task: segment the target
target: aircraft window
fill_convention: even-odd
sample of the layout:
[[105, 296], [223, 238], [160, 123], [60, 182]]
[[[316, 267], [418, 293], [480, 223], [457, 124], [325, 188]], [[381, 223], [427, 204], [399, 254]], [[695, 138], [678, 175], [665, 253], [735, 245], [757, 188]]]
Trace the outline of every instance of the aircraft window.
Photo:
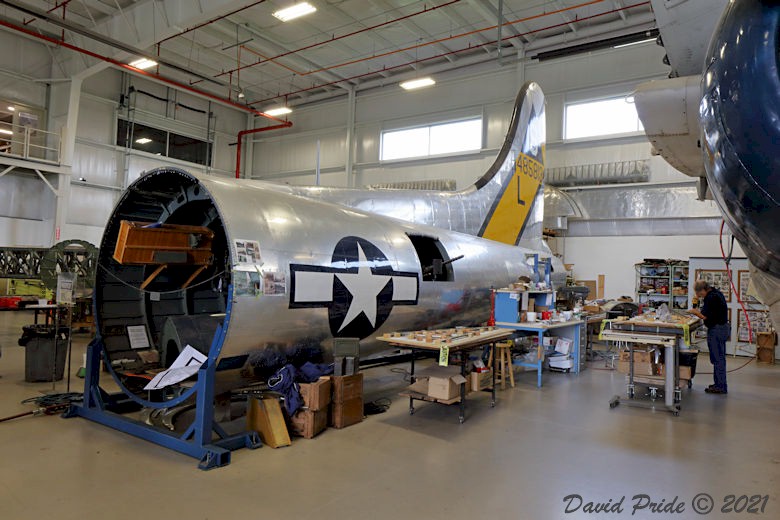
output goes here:
[[643, 131], [643, 127], [636, 110], [632, 97], [621, 97], [616, 98], [566, 104], [565, 111], [564, 139], [575, 139], [636, 132]]
[[426, 236], [407, 234], [411, 240], [421, 264], [423, 281], [454, 281], [454, 274], [451, 261], [444, 247], [438, 239]]

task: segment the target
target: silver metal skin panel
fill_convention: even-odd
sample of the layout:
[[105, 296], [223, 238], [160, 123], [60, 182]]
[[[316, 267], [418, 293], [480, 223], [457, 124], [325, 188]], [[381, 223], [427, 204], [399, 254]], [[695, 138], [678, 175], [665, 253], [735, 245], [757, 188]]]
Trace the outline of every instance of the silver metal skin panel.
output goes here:
[[[129, 325], [146, 325], [152, 344], [163, 351], [176, 350], [158, 343], [170, 316], [225, 315], [225, 341], [196, 346], [220, 367], [239, 368], [246, 361], [256, 369], [274, 369], [288, 362], [328, 359], [333, 337], [360, 337], [362, 356], [386, 348], [372, 338], [385, 332], [477, 324], [489, 318], [490, 287], [502, 287], [522, 276], [533, 276], [527, 255], [552, 256], [541, 240], [543, 209], [544, 95], [537, 85], [529, 83], [520, 91], [507, 139], [493, 167], [471, 187], [458, 193], [422, 193], [417, 191], [339, 190], [323, 188], [303, 189], [255, 180], [199, 177], [175, 168], [151, 170], [136, 181], [123, 194], [107, 224], [100, 250], [96, 294], [96, 320], [111, 360], [135, 356], [125, 328]], [[214, 249], [215, 263], [184, 290], [179, 289], [193, 268], [170, 266], [142, 292], [138, 286], [156, 266], [124, 266], [112, 259], [121, 220], [209, 226], [215, 232]], [[436, 282], [422, 274], [436, 256], [453, 260]], [[562, 264], [555, 258], [556, 278], [565, 276]], [[481, 238], [483, 232], [511, 243]], [[258, 254], [253, 258], [245, 249], [248, 242]], [[544, 247], [522, 247], [527, 242]]]

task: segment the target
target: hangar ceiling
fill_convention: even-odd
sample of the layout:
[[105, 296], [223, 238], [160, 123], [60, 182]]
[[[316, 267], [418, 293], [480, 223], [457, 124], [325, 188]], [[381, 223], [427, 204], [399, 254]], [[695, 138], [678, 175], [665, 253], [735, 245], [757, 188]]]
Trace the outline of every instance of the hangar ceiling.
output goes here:
[[[0, 0], [0, 26], [9, 31], [27, 30], [27, 36], [45, 35], [54, 49], [55, 67], [65, 76], [108, 65], [101, 56], [127, 63], [141, 55], [155, 59], [160, 65], [146, 71], [260, 110], [279, 104], [300, 105], [347, 94], [350, 89], [363, 90], [449, 70], [466, 68], [492, 61], [512, 63], [520, 56], [533, 58], [541, 53], [582, 47], [600, 41], [635, 40], [656, 26], [650, 0], [439, 0], [432, 2], [400, 0], [310, 0], [318, 11], [285, 23], [271, 14], [294, 3], [288, 0], [43, 0], [10, 1]], [[78, 53], [56, 46], [60, 40], [93, 54]]]

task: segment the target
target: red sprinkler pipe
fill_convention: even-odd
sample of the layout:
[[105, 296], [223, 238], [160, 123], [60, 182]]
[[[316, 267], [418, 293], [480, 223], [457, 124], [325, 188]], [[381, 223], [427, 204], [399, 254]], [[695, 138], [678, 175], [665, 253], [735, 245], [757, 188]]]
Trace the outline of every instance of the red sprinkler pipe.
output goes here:
[[240, 179], [241, 156], [243, 137], [246, 135], [277, 129], [286, 128], [292, 126], [292, 122], [285, 121], [281, 124], [251, 129], [240, 131], [237, 135], [236, 171], [235, 178]]

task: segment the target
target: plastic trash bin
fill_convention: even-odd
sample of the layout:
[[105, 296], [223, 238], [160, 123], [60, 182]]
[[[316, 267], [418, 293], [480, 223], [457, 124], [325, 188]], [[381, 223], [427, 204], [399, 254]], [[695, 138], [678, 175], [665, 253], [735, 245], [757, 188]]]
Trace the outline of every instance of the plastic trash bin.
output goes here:
[[68, 344], [68, 329], [61, 326], [57, 332], [53, 325], [29, 325], [23, 327], [23, 335], [18, 341], [19, 345], [25, 347], [25, 382], [46, 382], [63, 380]]

